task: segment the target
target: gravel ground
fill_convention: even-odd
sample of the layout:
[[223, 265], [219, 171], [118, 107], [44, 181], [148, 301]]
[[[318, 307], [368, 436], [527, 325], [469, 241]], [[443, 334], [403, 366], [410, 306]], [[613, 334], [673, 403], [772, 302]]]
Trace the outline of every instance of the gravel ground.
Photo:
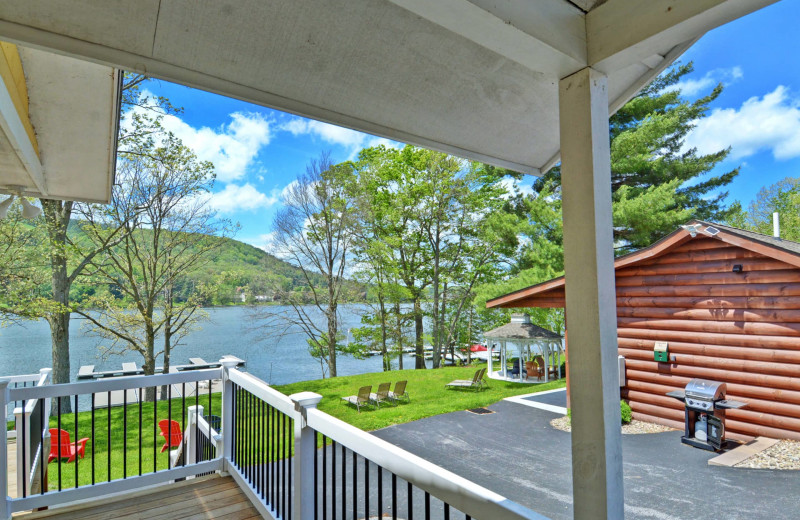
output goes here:
[[758, 453], [736, 465], [736, 467], [766, 469], [789, 470], [800, 470], [800, 441], [782, 440], [776, 444], [759, 453]]
[[[672, 428], [652, 423], [637, 420], [633, 419], [631, 423], [623, 425], [621, 429], [623, 434], [641, 434], [658, 433], [675, 430]], [[569, 418], [566, 416], [551, 420], [550, 425], [559, 430], [569, 432], [571, 429]]]

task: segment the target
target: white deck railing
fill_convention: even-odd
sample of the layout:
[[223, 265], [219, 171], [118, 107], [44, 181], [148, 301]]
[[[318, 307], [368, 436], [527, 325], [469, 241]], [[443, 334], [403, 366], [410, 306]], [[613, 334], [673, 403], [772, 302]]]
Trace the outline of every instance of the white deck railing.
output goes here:
[[[286, 396], [252, 375], [236, 370], [234, 360], [222, 359], [223, 368], [145, 376], [135, 376], [70, 384], [8, 389], [8, 380], [0, 382], [0, 407], [12, 400], [35, 402], [80, 395], [125, 391], [122, 406], [126, 406], [127, 391], [166, 385], [180, 385], [221, 378], [223, 382], [221, 433], [213, 429], [204, 416], [204, 408], [190, 398], [183, 430], [183, 441], [171, 458], [173, 463], [180, 461], [181, 466], [88, 485], [13, 498], [7, 497], [7, 473], [0, 470], [0, 491], [5, 497], [0, 516], [8, 518], [12, 513], [107, 495], [218, 471], [229, 473], [265, 518], [309, 520], [313, 518], [326, 518], [327, 510], [320, 511], [319, 496], [328, 496], [335, 502], [337, 494], [341, 494], [339, 505], [343, 512], [346, 494], [355, 506], [358, 492], [367, 502], [376, 492], [363, 476], [372, 472], [380, 479], [387, 471], [391, 482], [391, 500], [396, 502], [398, 479], [407, 482], [409, 497], [413, 490], [427, 502], [431, 496], [441, 501], [440, 509], [447, 515], [451, 508], [459, 511], [467, 518], [502, 520], [544, 519], [544, 517], [487, 489], [316, 409], [321, 396], [308, 392]], [[331, 467], [332, 482], [326, 481], [327, 452], [335, 468], [337, 451], [341, 451], [341, 478], [337, 485], [336, 474]], [[344, 483], [346, 457], [352, 462], [352, 473]], [[6, 468], [7, 451], [4, 446], [0, 451], [0, 467]], [[365, 470], [357, 484], [357, 460], [362, 460]], [[376, 501], [382, 501], [384, 492], [380, 492]], [[39, 458], [43, 459], [48, 450], [42, 450]]]
[[[51, 400], [67, 399], [70, 403], [79, 401], [79, 396], [90, 397], [92, 418], [92, 432], [81, 432], [90, 437], [85, 449], [87, 454], [95, 448], [93, 436], [95, 425], [94, 417], [96, 409], [106, 410], [108, 429], [119, 428], [120, 424], [111, 422], [112, 409], [135, 407], [144, 400], [141, 394], [141, 389], [165, 387], [170, 389], [175, 385], [197, 384], [202, 381], [218, 379], [222, 376], [222, 369], [217, 368], [147, 376], [135, 376], [76, 383], [16, 388], [8, 388], [9, 380], [0, 380], [0, 407], [4, 407], [7, 402], [21, 401], [26, 403], [25, 410], [33, 414], [33, 407], [43, 406], [38, 413], [43, 425], [42, 433], [32, 436], [18, 434], [17, 445], [18, 458], [21, 451], [30, 460], [30, 453], [39, 453], [33, 460], [42, 460], [50, 454], [48, 449], [30, 450], [36, 438], [47, 439], [50, 416], [44, 409], [50, 407]], [[0, 451], [0, 492], [5, 498], [5, 507], [0, 509], [0, 514], [5, 511], [5, 518], [17, 512], [99, 497], [207, 473], [222, 470], [222, 456], [209, 460], [156, 471], [143, 471], [141, 475], [126, 475], [115, 479], [111, 478], [111, 464], [109, 463], [108, 481], [82, 485], [77, 478], [75, 487], [44, 492], [40, 489], [32, 494], [29, 487], [19, 488], [18, 497], [7, 497], [7, 447], [4, 443]], [[48, 466], [55, 466], [57, 462], [33, 467], [27, 462], [20, 467], [28, 467], [27, 481], [47, 479]], [[59, 471], [81, 470], [85, 476], [90, 468], [82, 467], [79, 456], [74, 463], [59, 464]], [[102, 394], [106, 397], [105, 407], [95, 407], [95, 397]], [[112, 395], [122, 391], [122, 400], [115, 405]], [[156, 432], [143, 432], [138, 424], [140, 435], [148, 434], [151, 440]], [[109, 440], [106, 456], [110, 457], [112, 444]], [[176, 412], [176, 419], [184, 413], [182, 409]], [[95, 468], [92, 462], [91, 467], [93, 481]], [[98, 431], [106, 424], [97, 424]], [[79, 441], [76, 434], [70, 441]], [[124, 414], [126, 426], [128, 414]], [[64, 424], [65, 429], [72, 424]], [[124, 437], [127, 444], [127, 433]], [[26, 437], [34, 437], [33, 441]]]

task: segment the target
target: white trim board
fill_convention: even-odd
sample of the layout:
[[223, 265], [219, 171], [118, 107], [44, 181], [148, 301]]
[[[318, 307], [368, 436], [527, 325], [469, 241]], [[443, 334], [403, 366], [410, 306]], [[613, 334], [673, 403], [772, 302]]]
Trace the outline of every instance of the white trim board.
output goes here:
[[503, 400], [530, 407], [556, 413], [563, 415], [567, 415], [567, 408], [547, 404], [528, 400], [525, 398], [558, 392], [566, 392], [566, 388], [560, 388], [562, 389], [557, 389], [520, 395], [506, 398]]

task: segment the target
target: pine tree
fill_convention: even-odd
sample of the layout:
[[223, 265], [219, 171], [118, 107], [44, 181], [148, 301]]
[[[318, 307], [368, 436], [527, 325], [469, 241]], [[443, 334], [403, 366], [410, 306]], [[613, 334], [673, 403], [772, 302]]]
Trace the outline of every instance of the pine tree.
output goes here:
[[[731, 183], [739, 172], [737, 168], [722, 174], [708, 175], [730, 153], [728, 149], [705, 155], [699, 154], [696, 149], [684, 150], [685, 138], [698, 120], [706, 116], [710, 105], [722, 92], [722, 85], [717, 85], [709, 94], [691, 102], [680, 95], [679, 80], [694, 69], [690, 63], [675, 66], [644, 89], [610, 118], [612, 194], [615, 245], [618, 254], [623, 254], [648, 246], [693, 217], [705, 220], [725, 220], [729, 215], [729, 210], [725, 205], [726, 191], [718, 191]], [[534, 183], [534, 189], [538, 194], [549, 187], [557, 197], [560, 187], [560, 168], [556, 167]]]

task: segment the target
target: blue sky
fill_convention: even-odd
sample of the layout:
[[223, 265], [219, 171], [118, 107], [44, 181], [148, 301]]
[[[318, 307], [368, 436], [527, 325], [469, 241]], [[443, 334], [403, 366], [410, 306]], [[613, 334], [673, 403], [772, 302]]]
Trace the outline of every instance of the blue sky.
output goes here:
[[[800, 176], [800, 52], [800, 33], [796, 26], [800, 16], [800, 2], [785, 0], [712, 31], [695, 44], [681, 59], [694, 62], [695, 71], [684, 79], [682, 86], [689, 99], [707, 94], [719, 81], [725, 84], [725, 91], [713, 104], [709, 117], [700, 122], [687, 143], [703, 152], [713, 152], [730, 146], [732, 151], [729, 158], [717, 168], [718, 173], [740, 166], [741, 174], [729, 188], [729, 200], [737, 199], [748, 205], [760, 188], [788, 176]], [[218, 176], [213, 201], [220, 214], [242, 224], [236, 239], [261, 247], [268, 243], [273, 218], [280, 204], [280, 192], [303, 171], [310, 160], [328, 150], [335, 162], [353, 158], [361, 148], [389, 141], [372, 136], [166, 82], [151, 82], [147, 87], [151, 92], [168, 97], [174, 105], [184, 107], [184, 113], [168, 119], [167, 127], [172, 130], [203, 159], [214, 161]]]

